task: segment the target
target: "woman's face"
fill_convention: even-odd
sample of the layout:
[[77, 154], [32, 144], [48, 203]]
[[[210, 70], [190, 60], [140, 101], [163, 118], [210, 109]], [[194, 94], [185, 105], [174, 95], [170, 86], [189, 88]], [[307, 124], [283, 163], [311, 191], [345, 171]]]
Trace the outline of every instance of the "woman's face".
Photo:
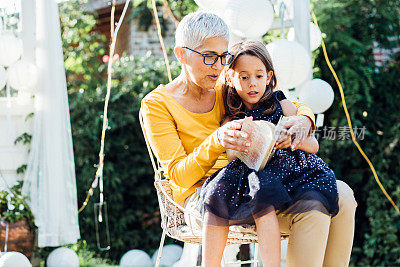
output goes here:
[[[187, 58], [186, 65], [187, 74], [192, 82], [203, 89], [213, 89], [224, 66], [221, 64], [221, 60], [222, 59], [218, 58], [217, 62], [212, 65], [205, 65], [203, 60], [203, 56], [197, 53], [185, 49], [186, 53], [190, 52]], [[190, 48], [195, 50], [203, 54], [216, 54], [221, 55], [228, 52], [228, 41], [221, 37], [213, 37], [205, 40], [202, 45], [196, 48]]]
[[264, 94], [266, 87], [270, 80], [272, 76], [273, 72], [271, 71], [267, 72], [266, 68], [262, 61], [258, 57], [250, 55], [242, 55], [236, 60], [236, 64], [233, 70], [234, 71], [230, 71], [231, 75], [232, 84], [243, 101], [247, 109], [252, 109], [254, 105], [259, 101]]

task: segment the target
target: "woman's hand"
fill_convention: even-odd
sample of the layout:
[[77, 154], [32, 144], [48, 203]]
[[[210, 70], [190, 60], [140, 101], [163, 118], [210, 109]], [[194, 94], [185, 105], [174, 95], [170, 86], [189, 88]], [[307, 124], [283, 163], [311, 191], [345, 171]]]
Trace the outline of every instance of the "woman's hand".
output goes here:
[[287, 133], [292, 136], [291, 149], [294, 150], [298, 149], [301, 144], [308, 135], [312, 124], [311, 120], [306, 116], [300, 115], [298, 116], [291, 116], [287, 117], [287, 121], [284, 126], [284, 128], [288, 129]]
[[239, 130], [242, 128], [243, 119], [240, 120], [234, 120], [226, 123], [217, 130], [217, 134], [219, 142], [227, 149], [237, 150], [238, 151], [247, 152], [247, 148], [251, 145], [247, 139], [248, 137], [248, 133]]

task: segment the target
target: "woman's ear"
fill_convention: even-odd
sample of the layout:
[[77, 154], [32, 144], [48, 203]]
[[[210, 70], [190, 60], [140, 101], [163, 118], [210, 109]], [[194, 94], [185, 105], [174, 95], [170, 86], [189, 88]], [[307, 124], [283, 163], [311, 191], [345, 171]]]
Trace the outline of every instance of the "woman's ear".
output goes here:
[[267, 74], [267, 84], [268, 86], [274, 74], [273, 71], [269, 71]]
[[174, 53], [178, 61], [182, 64], [186, 64], [187, 60], [187, 55], [185, 50], [181, 47], [175, 47], [174, 49]]

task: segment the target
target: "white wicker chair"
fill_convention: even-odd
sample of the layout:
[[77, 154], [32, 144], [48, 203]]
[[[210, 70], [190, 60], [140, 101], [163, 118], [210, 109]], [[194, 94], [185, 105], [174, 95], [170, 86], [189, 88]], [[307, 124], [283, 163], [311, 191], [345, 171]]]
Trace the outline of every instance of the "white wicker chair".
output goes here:
[[[172, 197], [172, 191], [170, 187], [169, 182], [163, 175], [162, 167], [157, 157], [151, 148], [143, 123], [143, 117], [141, 111], [139, 111], [139, 119], [151, 161], [155, 174], [155, 179], [154, 183], [157, 193], [159, 203], [161, 219], [161, 226], [163, 230], [156, 263], [156, 267], [159, 266], [162, 250], [166, 235], [174, 239], [189, 243], [200, 244], [202, 243], [201, 231], [197, 231], [197, 232], [187, 225], [184, 219], [185, 208], [174, 201]], [[244, 225], [242, 226], [230, 226], [228, 236], [227, 245], [236, 244], [246, 244], [255, 243], [255, 248], [254, 259], [252, 260], [224, 263], [224, 265], [245, 264], [254, 263], [254, 266], [257, 267], [258, 240], [256, 231], [254, 226]], [[199, 218], [195, 213], [190, 215]], [[282, 236], [283, 240], [288, 236]]]

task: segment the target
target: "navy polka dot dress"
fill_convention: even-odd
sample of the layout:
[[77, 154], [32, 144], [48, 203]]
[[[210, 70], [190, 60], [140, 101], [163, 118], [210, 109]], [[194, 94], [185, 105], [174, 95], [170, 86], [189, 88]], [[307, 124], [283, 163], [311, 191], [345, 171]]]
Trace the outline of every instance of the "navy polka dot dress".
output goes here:
[[[247, 223], [248, 224], [254, 223], [254, 219], [274, 210], [278, 213], [299, 213], [308, 211], [312, 209], [317, 209], [332, 216], [336, 215], [338, 211], [338, 195], [335, 174], [317, 155], [298, 150], [293, 151], [289, 148], [277, 150], [264, 169], [258, 172], [247, 167], [240, 159], [236, 159], [209, 177], [201, 188], [200, 195], [202, 206], [201, 210], [203, 215], [208, 211], [217, 216], [209, 216], [216, 219], [207, 223], [211, 224], [226, 224], [230, 225]], [[252, 116], [254, 120], [265, 120], [277, 124], [283, 114], [281, 105], [279, 103], [279, 94], [283, 95], [282, 91], [276, 91], [273, 96], [278, 103], [276, 111], [270, 115], [263, 114], [265, 107], [246, 111], [246, 116]]]

